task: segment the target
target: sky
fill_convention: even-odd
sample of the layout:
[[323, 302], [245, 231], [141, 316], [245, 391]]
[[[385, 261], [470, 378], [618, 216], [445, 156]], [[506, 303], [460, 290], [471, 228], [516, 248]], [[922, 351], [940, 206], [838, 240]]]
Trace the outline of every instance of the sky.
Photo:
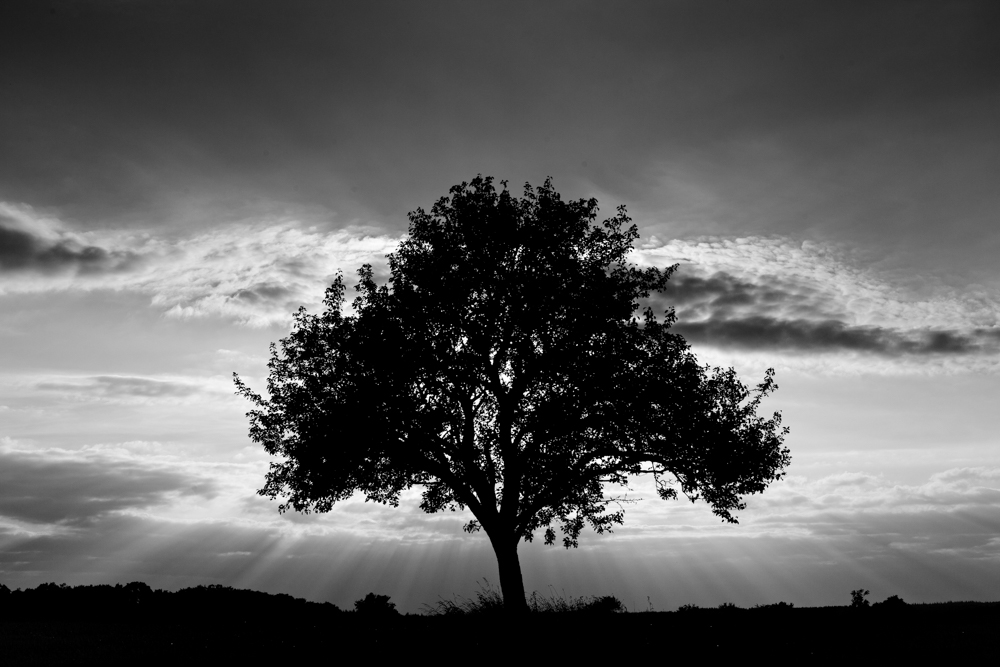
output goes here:
[[785, 479], [749, 499], [738, 525], [720, 523], [704, 503], [660, 501], [644, 481], [635, 482], [624, 525], [608, 536], [585, 533], [577, 550], [526, 543], [519, 548], [528, 592], [617, 596], [632, 610], [790, 601], [799, 606], [847, 604], [855, 587], [913, 602], [1000, 599], [1000, 73], [1000, 6], [992, 2], [288, 2], [6, 1], [0, 10], [5, 36], [0, 43], [0, 582], [13, 589], [49, 581], [84, 584], [142, 581], [166, 590], [211, 583], [283, 593], [347, 606], [370, 591], [389, 595], [406, 612], [497, 583], [496, 565], [486, 536], [462, 533], [462, 513], [423, 514], [414, 489], [397, 509], [350, 498], [326, 514], [277, 513], [277, 503], [258, 496], [270, 458], [247, 436], [249, 403], [234, 393], [233, 371], [258, 391], [266, 382], [268, 345], [288, 334], [297, 307], [316, 311], [333, 276], [371, 261], [382, 276], [415, 208], [428, 208], [452, 186], [483, 173], [519, 186], [551, 178], [564, 198], [595, 197], [608, 217], [623, 203], [640, 231], [632, 261], [645, 266], [681, 265], [659, 302], [678, 311], [677, 328], [703, 363], [732, 367], [754, 385], [773, 366], [779, 388], [762, 409], [782, 412], [792, 459]]

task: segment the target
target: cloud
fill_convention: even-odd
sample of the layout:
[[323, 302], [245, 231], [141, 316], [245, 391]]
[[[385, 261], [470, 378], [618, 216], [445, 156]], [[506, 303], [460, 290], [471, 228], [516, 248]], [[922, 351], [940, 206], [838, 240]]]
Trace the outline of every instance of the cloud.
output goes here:
[[[343, 271], [348, 283], [361, 265], [370, 262], [379, 274], [385, 274], [385, 255], [395, 249], [400, 237], [372, 235], [365, 228], [351, 228], [328, 232], [287, 218], [229, 224], [203, 233], [176, 237], [118, 230], [93, 231], [76, 237], [89, 243], [87, 253], [95, 258], [86, 270], [7, 272], [0, 284], [0, 293], [36, 293], [57, 290], [108, 290], [136, 292], [149, 295], [151, 305], [173, 319], [219, 317], [252, 327], [286, 324], [299, 306], [317, 308], [337, 271]], [[60, 243], [62, 223], [41, 217], [31, 207], [4, 205], [6, 210], [18, 212], [21, 227], [44, 231], [51, 239], [37, 243], [47, 248]]]
[[128, 270], [139, 258], [135, 253], [88, 244], [77, 235], [60, 228], [51, 221], [36, 216], [31, 208], [26, 206], [16, 207], [0, 201], [0, 274], [12, 272], [35, 272], [43, 274], [74, 273], [85, 275]]
[[1000, 468], [981, 467], [958, 467], [934, 473], [923, 484], [899, 484], [886, 477], [865, 472], [846, 472], [829, 475], [813, 480], [794, 476], [773, 485], [766, 494], [751, 498], [749, 514], [757, 517], [753, 520], [801, 526], [811, 521], [813, 516], [826, 516], [832, 513], [917, 514], [928, 512], [968, 512], [1000, 516]]
[[94, 376], [74, 382], [39, 382], [34, 387], [44, 390], [79, 393], [92, 396], [109, 397], [137, 397], [148, 398], [189, 396], [199, 391], [199, 387], [186, 383], [125, 376]]
[[121, 450], [63, 450], [59, 449], [31, 450], [18, 447], [8, 439], [0, 449], [0, 516], [20, 522], [66, 526], [80, 526], [99, 517], [127, 510], [142, 510], [170, 503], [178, 496], [197, 496], [207, 500], [213, 498], [219, 491], [217, 483], [210, 478], [189, 472], [179, 467], [141, 457], [129, 455]]
[[138, 276], [133, 288], [152, 294], [152, 305], [163, 310], [168, 317], [181, 318], [223, 317], [248, 326], [287, 324], [291, 314], [301, 306], [318, 309], [324, 293], [338, 271], [342, 270], [349, 285], [356, 270], [367, 262], [384, 271], [385, 255], [394, 250], [399, 241], [398, 237], [370, 236], [359, 230], [341, 230], [329, 233], [313, 228], [304, 228], [291, 220], [275, 224], [233, 226], [177, 242], [163, 252], [168, 261], [159, 262], [158, 270]]
[[811, 321], [805, 320], [784, 320], [762, 316], [729, 319], [716, 317], [696, 322], [681, 322], [673, 329], [693, 343], [745, 349], [773, 349], [806, 352], [829, 351], [845, 351], [885, 354], [965, 354], [990, 350], [996, 347], [993, 332], [923, 331], [902, 331], [869, 326], [850, 326], [838, 320]]
[[710, 308], [713, 313], [724, 313], [758, 309], [780, 307], [784, 309], [799, 308], [813, 314], [825, 312], [821, 306], [821, 296], [816, 289], [803, 284], [781, 279], [775, 276], [768, 276], [756, 279], [739, 278], [724, 271], [718, 271], [702, 276], [686, 267], [674, 275], [658, 298], [663, 302], [693, 314], [702, 308]]
[[918, 290], [868, 268], [859, 268], [860, 260], [843, 248], [776, 238], [709, 238], [663, 243], [653, 237], [633, 255], [640, 264], [659, 266], [681, 264], [663, 293], [652, 296], [647, 303], [658, 313], [672, 308], [678, 317], [674, 330], [696, 345], [739, 351], [785, 351], [793, 353], [847, 353], [888, 357], [953, 356], [988, 357], [1000, 349], [1000, 302], [996, 294], [984, 289], [953, 290], [939, 284], [925, 283]]
[[241, 300], [254, 305], [265, 303], [280, 304], [284, 304], [290, 297], [294, 297], [294, 292], [290, 289], [279, 284], [263, 282], [252, 285], [246, 288], [241, 288], [229, 296], [235, 300]]
[[[900, 357], [978, 355], [995, 351], [1000, 345], [1000, 300], [988, 289], [949, 290], [940, 285], [925, 286], [918, 292], [860, 265], [860, 259], [843, 247], [771, 237], [708, 238], [662, 242], [653, 237], [632, 255], [641, 264], [662, 266], [676, 262], [682, 264], [663, 292], [648, 301], [657, 311], [675, 307], [679, 319], [675, 330], [697, 344], [742, 351], [846, 352]], [[200, 234], [175, 238], [130, 232], [90, 232], [91, 247], [116, 249], [110, 255], [133, 258], [113, 271], [6, 278], [0, 290], [14, 292], [77, 289], [124, 290], [148, 294], [152, 306], [171, 319], [218, 317], [252, 327], [288, 324], [291, 314], [299, 308], [320, 309], [323, 292], [339, 269], [350, 283], [354, 270], [369, 262], [385, 277], [385, 255], [396, 248], [401, 237], [370, 235], [367, 230], [351, 228], [328, 232], [290, 220], [233, 224]], [[21, 226], [42, 230], [56, 240], [60, 223], [43, 218], [28, 207], [4, 209], [17, 212]]]

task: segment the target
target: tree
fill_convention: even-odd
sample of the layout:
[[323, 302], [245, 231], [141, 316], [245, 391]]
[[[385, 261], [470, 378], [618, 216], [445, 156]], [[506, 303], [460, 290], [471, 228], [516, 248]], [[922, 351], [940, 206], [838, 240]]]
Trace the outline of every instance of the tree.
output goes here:
[[278, 509], [323, 512], [359, 491], [369, 500], [397, 506], [402, 490], [421, 485], [423, 511], [469, 508], [473, 517], [464, 530], [485, 532], [495, 550], [505, 606], [514, 612], [527, 610], [517, 547], [540, 531], [546, 544], [556, 543], [558, 527], [564, 547], [575, 547], [586, 524], [600, 534], [623, 522], [622, 498], [605, 495], [605, 488], [626, 486], [631, 475], [652, 475], [661, 498], [703, 498], [724, 521], [735, 522], [745, 494], [759, 493], [781, 476], [790, 459], [779, 412], [767, 420], [756, 415], [761, 400], [776, 388], [771, 369], [753, 391], [733, 371], [700, 366], [684, 339], [668, 330], [676, 318], [672, 309], [659, 316], [639, 303], [664, 288], [674, 269], [639, 268], [627, 260], [638, 233], [624, 209], [597, 225], [597, 200], [563, 201], [548, 179], [537, 191], [527, 184], [520, 200], [482, 176], [454, 187], [427, 212], [411, 211], [409, 233], [389, 259], [389, 283], [378, 286], [371, 265], [362, 266], [351, 311], [345, 312], [345, 285], [340, 273], [326, 292], [322, 315], [298, 310], [290, 335], [271, 347], [266, 400], [235, 377], [238, 393], [251, 400], [250, 437], [282, 460], [272, 464], [260, 495], [286, 498]]
[[865, 608], [869, 607], [870, 603], [866, 598], [869, 595], [870, 591], [865, 589], [857, 589], [851, 591], [851, 608]]
[[354, 602], [355, 611], [361, 614], [372, 616], [380, 616], [385, 617], [398, 615], [399, 613], [396, 609], [396, 605], [390, 601], [390, 597], [386, 595], [380, 595], [370, 592], [365, 597]]

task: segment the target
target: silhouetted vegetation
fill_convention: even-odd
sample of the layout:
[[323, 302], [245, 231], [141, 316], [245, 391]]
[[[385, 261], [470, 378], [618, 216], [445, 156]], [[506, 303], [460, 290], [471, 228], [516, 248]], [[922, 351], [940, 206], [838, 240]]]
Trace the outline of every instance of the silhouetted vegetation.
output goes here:
[[906, 602], [896, 595], [892, 595], [885, 600], [881, 602], [874, 603], [871, 607], [884, 610], [896, 610], [907, 606]]
[[[625, 608], [621, 601], [612, 595], [574, 597], [556, 593], [553, 589], [547, 597], [534, 591], [527, 599], [529, 612], [533, 614], [604, 614], [624, 612]], [[502, 593], [484, 579], [473, 599], [456, 596], [453, 600], [442, 599], [433, 605], [424, 605], [423, 613], [434, 616], [453, 616], [495, 614], [505, 610]]]
[[390, 597], [386, 595], [380, 595], [370, 592], [365, 597], [354, 602], [354, 608], [357, 613], [369, 616], [395, 616], [399, 614], [394, 603], [390, 602]]
[[606, 496], [607, 486], [627, 486], [630, 476], [652, 475], [660, 498], [703, 499], [723, 521], [735, 522], [746, 495], [759, 493], [782, 476], [790, 460], [779, 413], [766, 418], [757, 415], [762, 400], [777, 388], [772, 369], [751, 389], [732, 370], [700, 366], [685, 340], [670, 330], [676, 316], [639, 305], [665, 288], [675, 268], [640, 268], [628, 260], [638, 232], [623, 208], [599, 225], [596, 200], [563, 201], [548, 179], [537, 189], [526, 185], [520, 200], [482, 176], [454, 187], [427, 212], [419, 208], [410, 214], [409, 233], [389, 259], [389, 283], [378, 286], [372, 266], [362, 266], [351, 311], [345, 313], [346, 287], [340, 274], [327, 291], [322, 314], [295, 313], [292, 333], [271, 348], [266, 399], [234, 377], [239, 393], [251, 401], [250, 437], [280, 460], [272, 465], [260, 494], [284, 500], [279, 510], [324, 511], [358, 491], [371, 501], [397, 505], [402, 491], [416, 485], [425, 488], [420, 506], [425, 512], [468, 508], [474, 518], [464, 527], [468, 532], [485, 531], [495, 549], [504, 604], [515, 612], [528, 612], [517, 548], [540, 533], [545, 543], [574, 547], [586, 525], [603, 534], [623, 522], [625, 497]]
[[141, 581], [126, 584], [69, 586], [65, 584], [43, 583], [34, 588], [0, 593], [0, 618], [7, 620], [42, 619], [46, 620], [115, 619], [133, 620], [175, 618], [249, 619], [264, 614], [275, 614], [288, 618], [311, 616], [319, 618], [342, 613], [338, 607], [330, 603], [317, 603], [283, 594], [274, 594], [214, 585], [192, 587], [173, 592], [152, 589]]
[[794, 603], [789, 603], [782, 601], [775, 603], [754, 605], [753, 609], [764, 610], [779, 611], [790, 610], [794, 608]]
[[74, 587], [49, 583], [31, 589], [11, 591], [0, 584], [0, 664], [142, 664], [149, 663], [204, 664], [209, 662], [314, 661], [317, 655], [339, 660], [361, 652], [374, 658], [410, 659], [431, 653], [496, 655], [513, 658], [546, 654], [572, 638], [587, 638], [586, 658], [620, 658], [623, 638], [628, 638], [628, 656], [635, 658], [658, 658], [668, 645], [671, 659], [746, 658], [747, 648], [772, 635], [771, 647], [780, 655], [795, 655], [807, 660], [847, 659], [920, 660], [990, 659], [994, 650], [995, 629], [1000, 621], [1000, 603], [966, 602], [909, 605], [896, 595], [871, 605], [872, 613], [859, 613], [851, 606], [799, 608], [785, 601], [742, 609], [729, 602], [713, 608], [688, 604], [673, 612], [642, 611], [628, 614], [615, 596], [575, 597], [554, 593], [529, 595], [530, 614], [509, 641], [501, 638], [514, 620], [491, 613], [504, 609], [500, 592], [484, 581], [473, 601], [459, 598], [424, 608], [423, 614], [398, 614], [389, 596], [370, 593], [355, 603], [356, 612], [346, 612], [331, 604], [214, 585], [188, 588], [173, 592], [154, 590], [142, 583]]

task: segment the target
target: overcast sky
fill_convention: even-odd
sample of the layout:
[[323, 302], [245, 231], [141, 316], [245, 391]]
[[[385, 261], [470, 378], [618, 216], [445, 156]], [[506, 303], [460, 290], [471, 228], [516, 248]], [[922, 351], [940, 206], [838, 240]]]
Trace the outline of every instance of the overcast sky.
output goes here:
[[51, 581], [79, 584], [140, 580], [165, 589], [210, 582], [287, 593], [346, 606], [369, 591], [388, 594], [407, 612], [498, 578], [487, 538], [462, 534], [463, 515], [422, 515], [411, 497], [396, 510], [351, 499], [324, 516], [277, 515], [277, 503], [256, 496], [269, 460], [247, 437], [246, 402], [233, 394], [232, 372], [263, 389], [268, 343], [288, 334], [293, 310], [316, 307], [337, 269], [350, 276], [366, 260], [381, 268], [407, 227], [406, 215], [480, 173], [519, 184], [551, 177], [564, 198], [596, 197], [607, 216], [623, 203], [642, 231], [633, 260], [645, 265], [681, 264], [661, 302], [679, 312], [678, 327], [705, 363], [732, 365], [753, 383], [774, 366], [780, 388], [764, 409], [783, 411], [793, 459], [787, 479], [752, 499], [738, 526], [720, 524], [704, 504], [665, 503], [639, 484], [624, 525], [612, 536], [585, 535], [578, 551], [523, 545], [526, 588], [619, 596], [630, 607], [733, 603], [847, 604], [853, 587], [917, 602], [1000, 598], [1000, 39], [1000, 6], [993, 2], [357, 2], [8, 2], [0, 13], [0, 393], [0, 582], [13, 588]]

